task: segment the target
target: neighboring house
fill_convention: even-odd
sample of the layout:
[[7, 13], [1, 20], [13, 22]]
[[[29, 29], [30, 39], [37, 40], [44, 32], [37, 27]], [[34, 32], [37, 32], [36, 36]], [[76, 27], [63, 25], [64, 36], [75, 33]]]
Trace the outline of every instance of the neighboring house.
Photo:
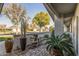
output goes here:
[[11, 34], [12, 33], [12, 29], [7, 27], [5, 24], [0, 24], [0, 34]]
[[19, 26], [17, 29], [17, 26], [12, 26], [8, 28], [12, 29], [12, 32], [16, 34], [20, 34], [21, 32]]
[[0, 24], [0, 29], [2, 29], [6, 28], [6, 25], [4, 24]]

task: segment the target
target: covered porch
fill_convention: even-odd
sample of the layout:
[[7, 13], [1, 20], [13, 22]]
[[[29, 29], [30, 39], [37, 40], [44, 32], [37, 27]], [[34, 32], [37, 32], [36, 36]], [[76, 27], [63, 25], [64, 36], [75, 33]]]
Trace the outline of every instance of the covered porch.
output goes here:
[[[78, 12], [79, 8], [79, 4], [73, 3], [69, 4], [71, 3], [65, 3], [67, 4], [62, 3], [64, 4], [60, 3], [55, 4], [57, 3], [45, 3], [42, 5], [44, 5], [50, 15], [54, 22], [55, 26], [54, 30], [56, 35], [59, 35], [65, 32], [67, 32], [71, 35], [73, 44], [74, 44], [74, 48], [75, 48], [76, 55], [79, 55], [79, 39], [78, 41], [79, 37], [79, 30], [78, 32], [79, 28], [79, 22], [78, 24], [79, 20], [78, 18], [79, 16], [79, 10]], [[27, 55], [31, 56], [35, 55], [36, 56], [49, 56], [48, 52], [46, 50], [46, 46], [47, 45], [43, 44], [33, 49], [28, 49], [26, 45], [26, 50], [24, 51], [18, 50], [11, 52], [13, 53], [8, 54], [4, 53], [6, 52], [2, 50], [4, 50], [4, 42], [0, 42], [0, 46], [1, 44], [0, 48], [3, 48], [1, 49], [0, 50], [1, 51], [2, 51], [4, 52], [0, 52], [0, 55], [11, 55], [18, 56], [16, 55], [21, 56], [29, 56]], [[40, 33], [36, 33], [39, 35], [45, 35], [46, 33], [50, 36], [51, 33], [49, 32], [44, 32]], [[20, 46], [19, 41], [20, 40], [15, 40], [15, 47], [16, 45]], [[0, 6], [2, 6], [0, 10], [2, 9], [3, 5], [4, 4], [0, 4]], [[36, 32], [32, 33], [29, 33], [30, 35], [35, 33]], [[40, 36], [39, 39], [41, 37], [42, 40], [44, 38]], [[42, 43], [41, 40], [40, 43]]]
[[77, 55], [79, 55], [79, 39], [78, 41], [79, 37], [79, 10], [78, 12], [79, 8], [79, 4], [73, 3], [52, 3], [50, 4], [44, 4], [49, 13], [53, 19], [55, 23], [55, 34], [60, 34], [64, 32], [69, 32], [72, 37], [72, 40], [75, 48], [76, 54]]

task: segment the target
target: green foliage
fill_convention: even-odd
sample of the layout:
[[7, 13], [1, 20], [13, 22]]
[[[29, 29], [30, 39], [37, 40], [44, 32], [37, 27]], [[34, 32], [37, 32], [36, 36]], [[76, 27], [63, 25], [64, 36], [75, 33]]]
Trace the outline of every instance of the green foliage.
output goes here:
[[53, 32], [54, 30], [53, 26], [50, 26], [49, 30], [51, 31], [49, 32]]
[[[75, 53], [73, 45], [71, 41], [70, 35], [66, 33], [64, 33], [61, 35], [56, 36], [54, 33], [55, 32], [53, 32], [50, 38], [46, 39], [47, 49], [49, 51], [53, 49], [57, 49], [61, 51], [60, 52], [64, 55], [67, 54], [65, 55], [71, 55], [71, 56], [75, 55]], [[65, 53], [66, 54], [64, 54], [64, 53]]]
[[10, 34], [14, 33], [12, 31], [12, 29], [0, 29], [0, 33]]
[[43, 36], [46, 38], [48, 38], [50, 36], [46, 34], [46, 35]]
[[[17, 33], [20, 33], [18, 32], [19, 24], [21, 24], [22, 21], [26, 20], [26, 11], [19, 5], [18, 4], [14, 4], [14, 3], [11, 4], [7, 7], [4, 8], [3, 14], [6, 15], [11, 21], [15, 27], [16, 26], [16, 31]], [[26, 28], [25, 28], [25, 25], [24, 26], [21, 26], [22, 30], [21, 32], [24, 32]], [[23, 20], [21, 21], [21, 20]], [[23, 24], [22, 25], [23, 25]]]
[[37, 13], [35, 17], [33, 18], [33, 22], [34, 22], [40, 27], [44, 26], [49, 24], [50, 18], [48, 14], [44, 12], [39, 12], [41, 13]]
[[[20, 16], [21, 12], [20, 10], [22, 10], [18, 8], [21, 8], [16, 4], [12, 4], [8, 6], [3, 9], [3, 14], [7, 16], [11, 21], [14, 25], [18, 25], [18, 23], [20, 22], [19, 18], [20, 20], [19, 14]], [[19, 13], [18, 14], [18, 12], [19, 12]]]
[[0, 41], [3, 40], [11, 40], [15, 37], [11, 36], [0, 36]]

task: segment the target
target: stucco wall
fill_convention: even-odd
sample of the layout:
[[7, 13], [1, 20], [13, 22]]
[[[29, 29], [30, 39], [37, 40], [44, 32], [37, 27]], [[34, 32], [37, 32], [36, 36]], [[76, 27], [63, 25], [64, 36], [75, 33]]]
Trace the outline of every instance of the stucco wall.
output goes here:
[[58, 35], [62, 34], [64, 31], [64, 25], [60, 19], [58, 19], [54, 21], [55, 23], [55, 34]]
[[[74, 15], [72, 19], [72, 34], [74, 35], [72, 36], [73, 38], [74, 47], [75, 47], [76, 53], [78, 53], [79, 56], [79, 4], [77, 4], [77, 7]], [[78, 27], [77, 27], [77, 22], [78, 22]], [[78, 32], [77, 32], [77, 28], [78, 28]], [[78, 35], [78, 38], [77, 35]], [[78, 18], [77, 17], [78, 17]], [[78, 33], [78, 34], [77, 34]], [[78, 43], [78, 44], [77, 44]], [[78, 50], [78, 51], [77, 51]]]
[[64, 26], [63, 19], [64, 19], [62, 15], [60, 18], [55, 15], [54, 18], [54, 23], [55, 27], [54, 28], [56, 36], [57, 35], [61, 35], [64, 31]]
[[76, 39], [76, 19], [77, 18], [73, 17], [72, 22], [72, 35], [73, 41], [72, 39], [73, 43], [73, 44], [75, 48], [76, 53], [77, 53], [76, 49], [77, 51], [76, 42], [77, 44]]

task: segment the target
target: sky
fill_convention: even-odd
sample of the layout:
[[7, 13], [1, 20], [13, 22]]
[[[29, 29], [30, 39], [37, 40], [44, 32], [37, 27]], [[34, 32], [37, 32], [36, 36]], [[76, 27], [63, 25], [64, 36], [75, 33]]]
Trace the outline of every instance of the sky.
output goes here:
[[[27, 11], [27, 15], [32, 19], [29, 19], [29, 22], [31, 22], [34, 16], [39, 12], [44, 11], [42, 12], [47, 12], [47, 11], [43, 5], [44, 4], [38, 3], [21, 3], [21, 5], [20, 3], [21, 7]], [[0, 15], [0, 24], [6, 24], [8, 26], [12, 26], [12, 24], [10, 20], [5, 16], [4, 15]], [[53, 22], [51, 18], [50, 22], [52, 25]], [[6, 5], [6, 4], [5, 3], [5, 5]]]

